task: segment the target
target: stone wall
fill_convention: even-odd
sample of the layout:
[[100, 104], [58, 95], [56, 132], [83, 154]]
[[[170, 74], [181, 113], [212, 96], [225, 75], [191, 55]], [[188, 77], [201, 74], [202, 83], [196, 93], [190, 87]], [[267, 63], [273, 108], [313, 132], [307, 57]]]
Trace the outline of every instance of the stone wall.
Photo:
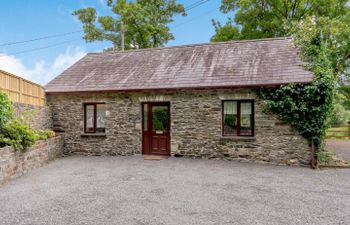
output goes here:
[[17, 116], [23, 115], [30, 124], [34, 129], [52, 129], [52, 114], [50, 108], [47, 106], [37, 106], [20, 103], [14, 103], [14, 115]]
[[[128, 155], [141, 153], [141, 102], [166, 101], [170, 102], [171, 120], [171, 155], [180, 156], [226, 159], [230, 160], [255, 161], [279, 164], [308, 165], [311, 157], [311, 152], [309, 143], [287, 124], [282, 122], [275, 115], [263, 113], [264, 103], [256, 95], [255, 91], [246, 89], [236, 90], [184, 90], [161, 92], [140, 92], [67, 95], [56, 95], [48, 96], [48, 101], [52, 108], [53, 112], [54, 129], [66, 133], [64, 152], [68, 154], [73, 153], [91, 155]], [[221, 136], [221, 108], [222, 100], [234, 100], [237, 99], [255, 99], [255, 138], [227, 138]], [[83, 136], [83, 104], [87, 102], [105, 102], [107, 107], [106, 120], [106, 136]]]
[[15, 151], [12, 147], [8, 146], [0, 149], [0, 183], [10, 179], [18, 177], [36, 168], [40, 167], [49, 161], [53, 160], [62, 155], [63, 143], [63, 136], [57, 136], [44, 141], [38, 141], [36, 144], [29, 148], [24, 152]]

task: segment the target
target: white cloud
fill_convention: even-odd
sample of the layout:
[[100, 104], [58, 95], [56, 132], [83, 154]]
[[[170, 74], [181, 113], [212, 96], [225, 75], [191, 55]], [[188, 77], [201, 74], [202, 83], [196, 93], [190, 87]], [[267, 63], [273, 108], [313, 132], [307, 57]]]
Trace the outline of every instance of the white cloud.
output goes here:
[[44, 60], [39, 61], [31, 68], [24, 65], [22, 61], [18, 58], [14, 56], [3, 54], [0, 53], [0, 69], [14, 74], [22, 77], [29, 80], [43, 85], [47, 83], [62, 72], [80, 59], [87, 54], [86, 52], [78, 48], [72, 49], [68, 48], [65, 52], [57, 56], [55, 60], [50, 64], [49, 64]]

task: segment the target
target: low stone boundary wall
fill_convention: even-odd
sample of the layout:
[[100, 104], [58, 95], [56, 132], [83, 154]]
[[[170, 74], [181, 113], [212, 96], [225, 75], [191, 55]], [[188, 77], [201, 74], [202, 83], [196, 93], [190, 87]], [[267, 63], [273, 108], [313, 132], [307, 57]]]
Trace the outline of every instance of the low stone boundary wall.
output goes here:
[[63, 145], [63, 136], [57, 136], [44, 141], [39, 141], [31, 147], [24, 152], [15, 151], [11, 146], [0, 148], [0, 183], [1, 183], [7, 180], [21, 176], [34, 169], [40, 167], [49, 161], [53, 160], [62, 155]]

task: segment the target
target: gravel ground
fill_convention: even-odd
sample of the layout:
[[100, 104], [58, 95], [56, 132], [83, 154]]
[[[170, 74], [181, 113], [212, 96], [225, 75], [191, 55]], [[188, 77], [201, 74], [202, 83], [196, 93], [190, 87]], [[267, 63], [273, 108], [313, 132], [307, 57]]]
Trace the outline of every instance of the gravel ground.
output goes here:
[[350, 169], [330, 169], [314, 171], [308, 168], [276, 166], [212, 160], [173, 158], [160, 161], [144, 161], [141, 156], [125, 157], [81, 157], [75, 156], [57, 160], [22, 177], [0, 186], [0, 224], [33, 224], [37, 225], [60, 224], [96, 224], [145, 225], [162, 224], [166, 225], [189, 224], [197, 225], [252, 224], [290, 224], [294, 225], [317, 224], [350, 224]]
[[350, 161], [350, 140], [327, 140], [326, 143], [326, 149], [330, 151], [335, 153], [338, 157], [348, 161]]

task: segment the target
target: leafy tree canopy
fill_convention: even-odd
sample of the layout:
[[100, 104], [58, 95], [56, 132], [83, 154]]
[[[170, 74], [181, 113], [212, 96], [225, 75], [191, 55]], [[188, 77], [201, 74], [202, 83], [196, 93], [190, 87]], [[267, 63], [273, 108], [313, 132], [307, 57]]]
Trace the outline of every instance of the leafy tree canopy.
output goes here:
[[213, 25], [215, 29], [215, 34], [211, 39], [212, 42], [228, 41], [233, 40], [239, 40], [242, 38], [241, 35], [240, 31], [237, 26], [235, 26], [234, 22], [230, 17], [229, 19], [225, 25], [223, 27], [218, 21], [212, 20]]
[[347, 6], [348, 0], [270, 0], [222, 0], [221, 7], [221, 11], [225, 13], [234, 13], [234, 21], [240, 30], [239, 39], [252, 39], [261, 38], [280, 37], [290, 35], [290, 32], [295, 22], [299, 22], [308, 16], [315, 16], [317, 17], [322, 16], [331, 19], [344, 14], [348, 10]]
[[[186, 14], [183, 5], [177, 3], [176, 0], [137, 0], [132, 2], [125, 0], [108, 0], [107, 4], [115, 15], [117, 17], [107, 16], [97, 16], [97, 11], [93, 8], [85, 8], [74, 11], [73, 15], [77, 16], [84, 26], [84, 38], [87, 42], [100, 41], [111, 41], [115, 50], [121, 47], [121, 31], [123, 29], [125, 37], [125, 49], [142, 48], [159, 47], [174, 39], [173, 35], [170, 31], [168, 26], [173, 20], [173, 16], [179, 14], [185, 16]], [[121, 27], [124, 23], [124, 29]]]
[[349, 111], [346, 110], [346, 103], [348, 103], [348, 98], [339, 91], [335, 94], [335, 99], [334, 97], [335, 102], [333, 111], [331, 115], [330, 116], [329, 121], [331, 126], [337, 126], [342, 125], [347, 123], [349, 119]]
[[342, 96], [339, 101], [336, 102], [340, 102], [343, 107], [348, 111], [350, 112], [350, 85], [343, 85], [345, 86], [341, 86], [338, 88], [338, 92], [340, 96]]

